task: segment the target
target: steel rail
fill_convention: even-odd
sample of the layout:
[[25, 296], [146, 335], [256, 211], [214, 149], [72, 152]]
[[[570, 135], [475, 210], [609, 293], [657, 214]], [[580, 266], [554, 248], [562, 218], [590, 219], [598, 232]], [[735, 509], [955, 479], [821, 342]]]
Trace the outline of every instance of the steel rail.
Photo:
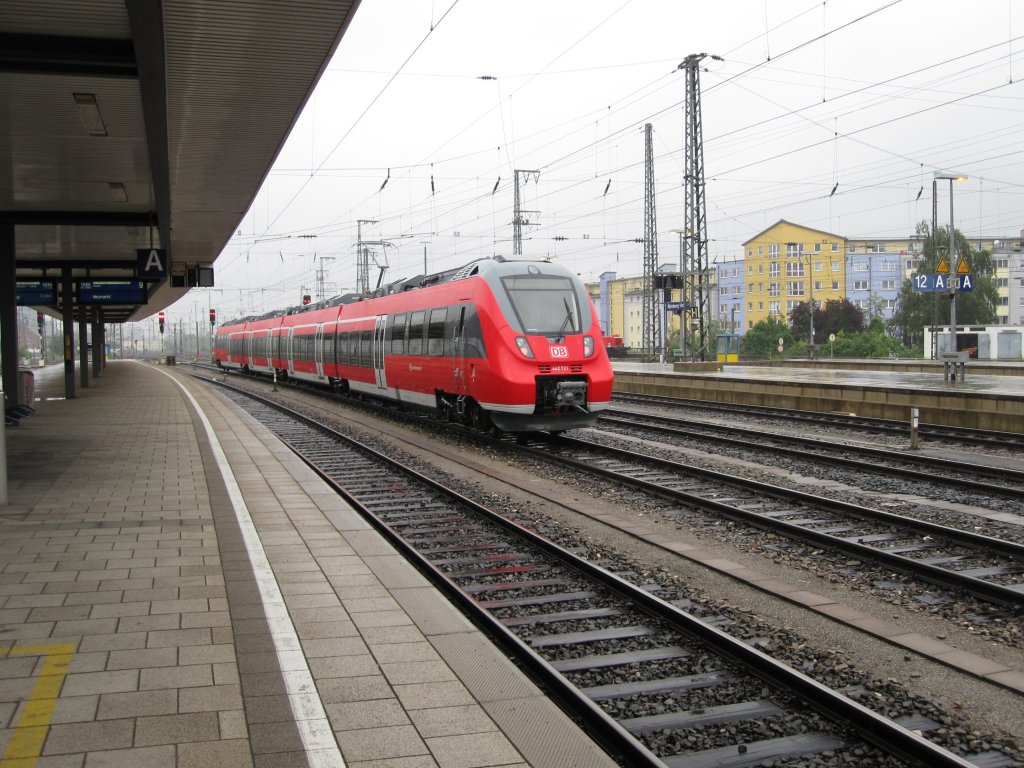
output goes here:
[[[417, 471], [272, 400], [241, 390], [236, 390], [334, 439], [344, 442], [491, 521], [556, 558], [561, 563], [580, 572], [674, 628], [708, 643], [719, 653], [735, 661], [757, 677], [796, 694], [801, 700], [839, 725], [852, 727], [862, 738], [889, 753], [936, 768], [977, 768], [974, 764], [801, 673], [622, 578], [566, 550], [550, 540], [448, 488]], [[559, 700], [587, 722], [592, 736], [638, 766], [666, 766], [663, 762], [563, 676], [484, 609], [396, 532], [373, 514], [317, 464], [314, 459], [297, 450], [296, 454], [419, 568], [424, 575], [462, 609], [507, 652], [511, 654], [557, 694]]]

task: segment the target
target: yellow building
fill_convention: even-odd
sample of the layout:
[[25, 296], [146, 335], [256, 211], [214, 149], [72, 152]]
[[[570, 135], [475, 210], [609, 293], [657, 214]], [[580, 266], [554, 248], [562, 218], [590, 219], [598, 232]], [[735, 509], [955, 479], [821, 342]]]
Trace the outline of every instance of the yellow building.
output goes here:
[[845, 295], [845, 239], [841, 236], [781, 220], [743, 244], [744, 252], [746, 310], [744, 318], [747, 330], [770, 316], [787, 323], [789, 314], [796, 305], [813, 300], [818, 307], [828, 300], [842, 299]]

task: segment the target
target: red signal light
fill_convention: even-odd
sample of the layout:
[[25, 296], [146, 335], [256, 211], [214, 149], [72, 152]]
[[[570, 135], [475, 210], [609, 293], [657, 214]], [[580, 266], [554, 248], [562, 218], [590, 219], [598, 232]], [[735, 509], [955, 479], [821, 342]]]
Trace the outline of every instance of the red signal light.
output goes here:
[[216, 309], [211, 308], [209, 311], [209, 319], [211, 326], [216, 326]]
[[158, 313], [158, 317], [159, 329], [160, 333], [164, 333], [165, 323], [165, 313], [161, 311]]
[[309, 305], [311, 302], [311, 296], [308, 294], [306, 294], [302, 296], [302, 304], [305, 305]]

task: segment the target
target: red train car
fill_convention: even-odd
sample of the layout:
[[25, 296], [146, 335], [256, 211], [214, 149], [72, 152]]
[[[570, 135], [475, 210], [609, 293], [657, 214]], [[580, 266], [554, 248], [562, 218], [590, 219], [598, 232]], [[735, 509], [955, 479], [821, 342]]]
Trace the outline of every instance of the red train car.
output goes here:
[[[317, 306], [273, 317], [251, 318], [218, 328], [214, 355], [219, 365], [265, 373], [268, 359], [277, 375], [315, 382], [440, 413], [447, 418], [485, 428], [514, 432], [541, 430], [556, 431], [592, 425], [610, 402], [613, 376], [593, 305], [581, 281], [561, 266], [547, 262], [484, 259], [454, 271], [400, 281], [364, 297], [345, 297], [328, 306]], [[271, 350], [260, 347], [266, 337]]]

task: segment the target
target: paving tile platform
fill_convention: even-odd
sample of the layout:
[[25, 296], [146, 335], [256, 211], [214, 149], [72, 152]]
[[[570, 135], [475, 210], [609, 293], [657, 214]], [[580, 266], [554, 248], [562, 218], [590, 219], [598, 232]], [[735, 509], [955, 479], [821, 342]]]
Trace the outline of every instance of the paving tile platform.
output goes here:
[[35, 371], [36, 414], [6, 432], [8, 504], [0, 507], [0, 764], [6, 768], [171, 768], [257, 766], [353, 766], [359, 768], [471, 768], [477, 766], [612, 767], [614, 763], [352, 510], [273, 436], [209, 386], [189, 378], [183, 369], [114, 360], [70, 401], [64, 398], [62, 366]]

